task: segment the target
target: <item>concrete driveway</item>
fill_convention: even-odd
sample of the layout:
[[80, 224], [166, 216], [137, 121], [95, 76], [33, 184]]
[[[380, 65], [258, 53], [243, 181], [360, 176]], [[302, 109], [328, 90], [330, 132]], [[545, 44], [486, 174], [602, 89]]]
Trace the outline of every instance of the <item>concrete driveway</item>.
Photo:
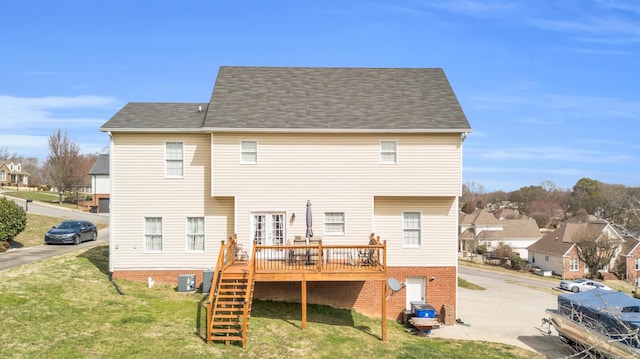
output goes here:
[[557, 334], [553, 328], [552, 333], [548, 334], [549, 327], [542, 324], [542, 319], [546, 317], [544, 309], [557, 307], [557, 296], [560, 292], [554, 293], [551, 288], [558, 285], [545, 281], [537, 281], [533, 279], [524, 279], [503, 274], [487, 273], [475, 268], [471, 270], [460, 267], [460, 277], [470, 282], [486, 288], [486, 290], [474, 290], [459, 288], [458, 295], [458, 317], [465, 323], [452, 326], [446, 326], [433, 331], [431, 336], [443, 338], [477, 340], [504, 343], [519, 347], [539, 353], [549, 358], [563, 358], [568, 356], [572, 353], [560, 342]]

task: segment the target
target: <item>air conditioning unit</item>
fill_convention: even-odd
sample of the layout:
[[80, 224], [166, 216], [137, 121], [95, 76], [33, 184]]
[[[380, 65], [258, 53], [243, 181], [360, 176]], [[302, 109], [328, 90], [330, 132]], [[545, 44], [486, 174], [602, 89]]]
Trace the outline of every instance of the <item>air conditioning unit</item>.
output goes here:
[[179, 275], [178, 278], [178, 292], [186, 292], [195, 291], [196, 287], [195, 282], [195, 275], [191, 274], [186, 274], [188, 275]]
[[204, 294], [209, 293], [212, 283], [212, 282], [215, 272], [214, 270], [207, 270], [203, 271], [203, 276], [202, 293]]

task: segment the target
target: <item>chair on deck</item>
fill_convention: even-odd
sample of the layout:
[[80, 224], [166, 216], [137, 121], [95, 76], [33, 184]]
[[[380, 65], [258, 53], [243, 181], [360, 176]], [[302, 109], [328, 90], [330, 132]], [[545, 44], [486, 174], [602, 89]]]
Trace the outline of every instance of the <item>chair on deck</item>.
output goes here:
[[[358, 255], [361, 260], [361, 266], [377, 266], [378, 264], [377, 255], [377, 251], [376, 247], [371, 249], [360, 249]], [[373, 232], [369, 238], [369, 245], [380, 245], [379, 239], [376, 238]]]
[[[305, 248], [296, 248], [289, 251], [289, 263], [294, 265], [294, 263], [302, 260], [307, 261], [308, 254], [308, 250]], [[306, 246], [306, 239], [302, 238], [299, 236], [295, 236], [292, 245], [297, 246]]]

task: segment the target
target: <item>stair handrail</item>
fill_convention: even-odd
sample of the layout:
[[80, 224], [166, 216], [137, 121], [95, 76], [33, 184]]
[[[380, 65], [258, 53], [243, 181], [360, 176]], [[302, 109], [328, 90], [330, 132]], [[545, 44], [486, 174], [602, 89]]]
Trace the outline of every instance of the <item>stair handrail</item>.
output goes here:
[[232, 244], [232, 237], [230, 237], [228, 242], [226, 245], [224, 239], [221, 243], [220, 250], [211, 285], [208, 298], [207, 305], [207, 342], [210, 343], [211, 339], [213, 320], [212, 316], [217, 300], [217, 292], [219, 281], [225, 268], [225, 256], [226, 248]]
[[253, 296], [255, 264], [256, 252], [256, 247], [254, 246], [252, 251], [252, 255], [250, 261], [248, 279], [247, 284], [247, 288], [245, 292], [245, 296], [243, 306], [243, 316], [242, 339], [242, 345], [244, 350], [248, 337], [249, 309], [252, 305]]

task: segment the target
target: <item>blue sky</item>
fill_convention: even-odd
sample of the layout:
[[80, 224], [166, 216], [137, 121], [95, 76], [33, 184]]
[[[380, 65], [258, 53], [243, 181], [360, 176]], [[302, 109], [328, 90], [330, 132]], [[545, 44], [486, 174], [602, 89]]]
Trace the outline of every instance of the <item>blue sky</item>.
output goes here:
[[582, 177], [631, 186], [640, 186], [638, 130], [640, 126], [640, 1], [555, 0], [487, 1], [474, 0], [384, 1], [371, 0], [169, 1], [20, 0], [0, 2], [0, 147], [18, 155], [47, 158], [47, 138], [60, 129], [79, 145], [83, 153], [99, 152], [108, 145], [108, 136], [97, 129], [128, 102], [207, 102], [220, 65], [356, 67], [441, 67], [445, 71], [473, 129], [464, 143], [463, 181], [480, 183], [488, 191], [509, 191], [551, 180], [560, 188], [570, 188]]

